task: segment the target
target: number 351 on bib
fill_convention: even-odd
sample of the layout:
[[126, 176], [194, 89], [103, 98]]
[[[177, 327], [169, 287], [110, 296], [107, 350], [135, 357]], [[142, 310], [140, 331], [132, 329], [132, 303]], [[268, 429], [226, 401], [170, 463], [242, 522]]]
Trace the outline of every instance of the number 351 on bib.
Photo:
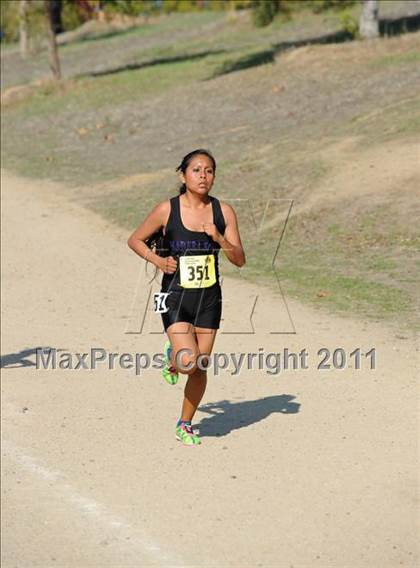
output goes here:
[[183, 256], [179, 258], [180, 276], [180, 285], [185, 288], [206, 288], [216, 284], [215, 262], [215, 258], [213, 254], [208, 255], [199, 255]]

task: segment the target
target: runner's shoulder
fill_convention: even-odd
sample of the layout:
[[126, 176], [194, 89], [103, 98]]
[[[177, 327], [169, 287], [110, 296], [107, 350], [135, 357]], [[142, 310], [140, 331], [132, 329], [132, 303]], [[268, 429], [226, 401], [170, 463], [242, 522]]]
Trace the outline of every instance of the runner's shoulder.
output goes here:
[[159, 202], [154, 208], [152, 212], [153, 215], [157, 217], [161, 220], [162, 224], [166, 224], [166, 220], [168, 219], [170, 212], [171, 204], [170, 206], [170, 201], [171, 200], [167, 199], [166, 200]]
[[227, 224], [235, 219], [236, 217], [235, 211], [231, 205], [221, 200], [219, 200], [219, 201], [223, 216]]

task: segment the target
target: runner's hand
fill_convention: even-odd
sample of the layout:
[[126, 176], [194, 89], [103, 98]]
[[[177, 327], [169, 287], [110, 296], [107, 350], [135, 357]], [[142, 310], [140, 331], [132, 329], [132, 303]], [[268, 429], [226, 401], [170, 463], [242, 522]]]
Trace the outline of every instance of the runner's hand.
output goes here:
[[158, 268], [162, 270], [164, 273], [168, 274], [172, 274], [176, 272], [177, 268], [177, 261], [171, 256], [167, 257], [162, 257], [159, 259]]
[[216, 242], [221, 238], [221, 236], [215, 224], [213, 223], [203, 223], [202, 226], [204, 232], [208, 235]]

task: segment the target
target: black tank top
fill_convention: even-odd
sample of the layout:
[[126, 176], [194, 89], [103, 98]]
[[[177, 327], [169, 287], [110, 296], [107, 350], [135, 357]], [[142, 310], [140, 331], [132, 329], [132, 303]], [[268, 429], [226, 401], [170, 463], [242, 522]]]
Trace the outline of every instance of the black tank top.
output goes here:
[[[203, 287], [207, 287], [206, 283], [207, 268], [202, 264], [209, 261], [210, 275], [208, 282], [212, 282], [213, 264], [215, 275], [215, 283], [208, 287], [219, 286], [219, 271], [218, 256], [220, 245], [204, 232], [192, 231], [186, 228], [182, 223], [180, 209], [180, 195], [170, 199], [171, 211], [165, 230], [163, 242], [164, 256], [172, 256], [178, 260], [178, 270], [173, 274], [163, 274], [162, 281], [162, 290], [184, 290], [190, 292], [202, 291]], [[212, 207], [213, 222], [222, 236], [225, 232], [226, 226], [219, 200], [213, 196], [209, 196]], [[191, 277], [197, 287], [189, 288], [189, 284], [181, 285], [181, 275], [184, 283]], [[181, 259], [192, 255], [195, 259]], [[199, 268], [200, 262], [204, 268]]]

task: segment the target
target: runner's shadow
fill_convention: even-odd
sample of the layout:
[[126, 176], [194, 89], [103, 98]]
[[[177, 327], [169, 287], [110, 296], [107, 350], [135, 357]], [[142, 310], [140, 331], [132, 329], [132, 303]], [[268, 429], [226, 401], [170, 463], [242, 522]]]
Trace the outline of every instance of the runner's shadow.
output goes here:
[[223, 400], [216, 403], [210, 403], [199, 406], [198, 410], [212, 415], [203, 419], [196, 425], [199, 430], [200, 436], [207, 437], [219, 437], [224, 436], [235, 430], [249, 426], [266, 418], [272, 413], [293, 414], [298, 413], [300, 408], [300, 404], [292, 401], [296, 396], [283, 394], [250, 401], [239, 402], [235, 403], [227, 400]]
[[0, 357], [0, 368], [15, 368], [24, 367], [35, 366], [35, 363], [27, 359], [36, 353], [36, 349], [32, 348], [23, 350], [17, 353], [11, 353]]
[[38, 349], [41, 350], [41, 349], [47, 352], [54, 348], [50, 347], [38, 347], [36, 348], [30, 348], [24, 349], [16, 353], [12, 353], [0, 356], [0, 368], [10, 368], [31, 367], [35, 367], [37, 363], [33, 360], [31, 360], [28, 358], [36, 355]]

